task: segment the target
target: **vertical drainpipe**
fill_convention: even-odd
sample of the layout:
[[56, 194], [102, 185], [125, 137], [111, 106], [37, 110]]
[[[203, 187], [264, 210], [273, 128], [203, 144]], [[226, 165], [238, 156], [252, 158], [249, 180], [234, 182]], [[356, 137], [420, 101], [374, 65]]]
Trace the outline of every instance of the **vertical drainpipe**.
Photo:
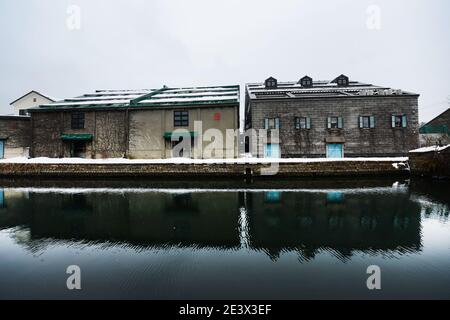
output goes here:
[[64, 111], [60, 113], [59, 130], [58, 134], [59, 138], [57, 138], [58, 144], [58, 155], [61, 159], [64, 155], [64, 144], [61, 139], [61, 134], [63, 133], [64, 121], [64, 116], [65, 112]]
[[125, 145], [126, 143], [125, 157], [128, 158], [129, 156], [129, 150], [130, 132], [130, 121], [129, 112], [129, 108], [126, 108], [125, 113], [125, 122], [126, 128], [125, 132], [126, 138]]
[[34, 156], [34, 146], [33, 148], [34, 142], [34, 121], [33, 112], [31, 112], [31, 127], [30, 140], [31, 138], [30, 145], [30, 153], [29, 155], [32, 159]]
[[91, 158], [96, 158], [96, 142], [95, 142], [97, 138], [96, 132], [97, 126], [97, 119], [96, 114], [97, 116], [97, 112], [94, 108], [94, 123], [93, 130], [94, 132], [91, 144], [92, 151], [91, 152]]

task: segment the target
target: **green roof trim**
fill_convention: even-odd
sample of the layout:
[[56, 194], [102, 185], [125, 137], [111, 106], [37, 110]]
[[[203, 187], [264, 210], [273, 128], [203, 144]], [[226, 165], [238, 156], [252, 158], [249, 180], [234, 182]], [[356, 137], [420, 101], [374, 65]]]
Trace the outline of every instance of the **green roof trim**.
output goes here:
[[193, 137], [197, 137], [198, 135], [198, 133], [194, 131], [189, 131], [191, 132], [165, 132], [164, 134], [164, 138], [167, 139], [172, 139], [172, 137], [178, 138], [180, 137], [184, 137], [188, 136]]
[[61, 134], [61, 136], [60, 136], [62, 140], [71, 141], [78, 141], [87, 140], [91, 140], [93, 139], [93, 135], [91, 134]]
[[203, 101], [181, 102], [175, 102], [153, 103], [143, 103], [136, 105], [130, 105], [130, 109], [134, 108], [138, 108], [159, 107], [183, 106], [190, 107], [188, 106], [207, 105], [235, 105], [240, 103], [237, 99], [230, 100], [232, 99], [229, 100], [215, 100]]
[[419, 133], [424, 134], [442, 134], [446, 133], [446, 134], [450, 135], [450, 131], [447, 125], [424, 125], [419, 129]]

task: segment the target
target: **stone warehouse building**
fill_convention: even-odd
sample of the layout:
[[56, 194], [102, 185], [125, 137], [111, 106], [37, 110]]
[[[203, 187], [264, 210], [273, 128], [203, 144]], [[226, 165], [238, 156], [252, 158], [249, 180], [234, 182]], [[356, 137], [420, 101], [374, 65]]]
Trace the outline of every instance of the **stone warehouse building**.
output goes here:
[[[137, 90], [100, 90], [74, 98], [43, 105], [30, 109], [32, 138], [31, 153], [32, 157], [70, 157], [103, 158], [125, 157], [132, 158], [168, 158], [181, 155], [172, 154], [173, 145], [185, 139], [190, 139], [193, 152], [181, 156], [202, 157], [201, 149], [211, 142], [197, 141], [206, 130], [212, 128], [220, 130], [225, 140], [227, 129], [237, 130], [239, 126], [239, 85], [234, 86], [183, 88], [169, 88]], [[224, 146], [223, 153], [229, 153], [228, 147], [237, 155], [237, 142]], [[202, 121], [202, 132], [194, 125], [194, 121]], [[212, 157], [222, 157], [222, 154], [211, 154]], [[186, 129], [180, 133], [179, 129]]]
[[418, 121], [418, 94], [349, 80], [348, 76], [342, 75], [331, 81], [315, 81], [310, 77], [306, 76], [295, 82], [280, 82], [271, 77], [263, 83], [246, 84], [245, 117], [246, 129], [279, 129], [279, 141], [268, 139], [267, 143], [259, 146], [267, 157], [359, 157], [396, 156], [406, 155], [408, 151], [417, 147], [419, 142]]
[[0, 115], [0, 159], [27, 156], [29, 155], [29, 148], [31, 144], [31, 124], [30, 117], [26, 116], [10, 115]]

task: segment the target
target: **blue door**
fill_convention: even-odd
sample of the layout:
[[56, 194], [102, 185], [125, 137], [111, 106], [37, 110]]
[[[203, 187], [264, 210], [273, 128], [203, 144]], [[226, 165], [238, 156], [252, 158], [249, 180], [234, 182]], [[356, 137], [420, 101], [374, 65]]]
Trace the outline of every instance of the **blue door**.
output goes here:
[[281, 152], [280, 154], [280, 149], [279, 144], [266, 144], [265, 149], [265, 153], [264, 153], [266, 158], [280, 158]]
[[0, 159], [3, 159], [4, 157], [4, 140], [0, 140]]
[[327, 158], [343, 158], [343, 145], [341, 144], [327, 144]]

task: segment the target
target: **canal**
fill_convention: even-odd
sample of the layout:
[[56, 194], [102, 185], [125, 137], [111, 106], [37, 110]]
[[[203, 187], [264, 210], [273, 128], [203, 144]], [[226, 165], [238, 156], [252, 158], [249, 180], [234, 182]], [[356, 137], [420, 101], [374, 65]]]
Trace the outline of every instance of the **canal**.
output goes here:
[[[441, 181], [373, 179], [345, 180], [256, 181], [252, 183], [220, 181], [54, 181], [0, 180], [0, 298], [39, 298], [86, 299], [109, 298], [168, 299], [293, 299], [338, 298], [349, 299], [450, 298], [450, 183]], [[79, 266], [81, 273], [81, 290], [68, 290], [66, 268], [73, 265]], [[379, 266], [381, 273], [381, 290], [367, 289], [367, 268], [372, 265]]]

